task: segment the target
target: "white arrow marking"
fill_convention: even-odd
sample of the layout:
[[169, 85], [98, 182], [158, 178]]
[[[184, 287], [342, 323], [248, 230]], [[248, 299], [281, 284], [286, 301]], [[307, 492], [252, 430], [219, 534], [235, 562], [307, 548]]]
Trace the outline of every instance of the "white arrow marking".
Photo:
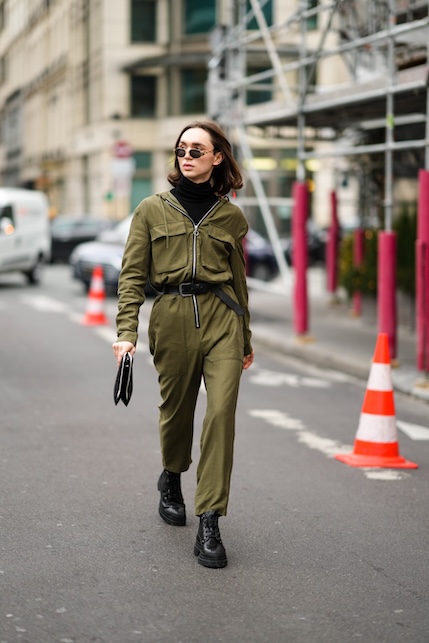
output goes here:
[[398, 420], [396, 424], [398, 429], [405, 433], [408, 437], [414, 440], [419, 441], [429, 440], [429, 428], [424, 427], [420, 425], [410, 423], [401, 421]]

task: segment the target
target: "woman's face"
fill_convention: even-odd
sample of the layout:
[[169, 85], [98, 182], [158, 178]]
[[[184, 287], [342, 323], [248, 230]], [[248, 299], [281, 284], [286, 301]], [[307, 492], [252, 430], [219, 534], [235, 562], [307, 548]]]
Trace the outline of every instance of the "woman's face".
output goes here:
[[[180, 170], [183, 176], [196, 183], [202, 183], [209, 180], [214, 167], [222, 163], [223, 157], [221, 152], [214, 153], [213, 145], [209, 133], [203, 129], [199, 128], [190, 128], [183, 133], [178, 144], [178, 148], [183, 148], [186, 152], [183, 157], [177, 157]], [[196, 149], [204, 153], [198, 158], [194, 158], [189, 154], [190, 149]]]

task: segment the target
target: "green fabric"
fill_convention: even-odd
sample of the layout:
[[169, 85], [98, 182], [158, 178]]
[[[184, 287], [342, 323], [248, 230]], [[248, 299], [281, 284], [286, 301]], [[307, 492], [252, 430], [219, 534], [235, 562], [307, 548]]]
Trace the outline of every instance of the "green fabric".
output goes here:
[[159, 377], [161, 397], [159, 425], [163, 467], [177, 473], [187, 470], [191, 463], [195, 406], [203, 377], [207, 392], [207, 408], [202, 430], [195, 502], [196, 516], [212, 509], [225, 516], [228, 503], [233, 456], [236, 407], [244, 355], [252, 353], [247, 289], [242, 241], [248, 229], [247, 221], [239, 208], [221, 197], [219, 204], [196, 226], [183, 212], [183, 208], [169, 191], [143, 200], [135, 211], [124, 255], [118, 290], [119, 295], [117, 321], [118, 339], [137, 343], [139, 309], [145, 298], [144, 288], [148, 275], [155, 288], [189, 282], [194, 274], [196, 281], [224, 284], [224, 291], [242, 306], [246, 314], [240, 317], [211, 291], [191, 298], [169, 293], [158, 297], [153, 304], [149, 325], [149, 345]]
[[161, 290], [164, 284], [177, 284], [191, 280], [195, 262], [195, 280], [230, 285], [229, 292], [245, 310], [243, 329], [244, 337], [244, 355], [252, 353], [248, 306], [248, 298], [242, 241], [248, 229], [247, 221], [239, 208], [222, 197], [218, 206], [198, 225], [198, 236], [194, 237], [194, 223], [180, 211], [184, 208], [169, 191], [144, 199], [135, 210], [128, 240], [126, 245], [118, 288], [119, 295], [117, 321], [118, 339], [137, 343], [138, 317], [139, 310], [145, 298], [144, 289], [148, 275], [154, 287]]
[[153, 306], [149, 327], [149, 345], [159, 377], [161, 399], [159, 425], [162, 457], [164, 469], [178, 473], [188, 470], [192, 460], [193, 430], [195, 407], [203, 377], [207, 393], [207, 405], [201, 437], [201, 449], [197, 472], [197, 488], [195, 498], [195, 514], [199, 515], [207, 511], [216, 510], [222, 515], [226, 515], [230, 487], [235, 429], [235, 413], [242, 370], [243, 340], [242, 319], [211, 292], [198, 297], [201, 316], [201, 328], [195, 328], [192, 298], [184, 298], [179, 295], [165, 295], [158, 297]]

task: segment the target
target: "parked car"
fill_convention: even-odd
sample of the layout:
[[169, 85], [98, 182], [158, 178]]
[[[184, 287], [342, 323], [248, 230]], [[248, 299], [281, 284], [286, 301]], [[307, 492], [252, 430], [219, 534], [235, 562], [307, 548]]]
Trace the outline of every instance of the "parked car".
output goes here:
[[249, 229], [245, 239], [246, 268], [248, 276], [265, 281], [273, 279], [278, 273], [278, 265], [271, 244], [261, 235], [253, 229]]
[[60, 262], [67, 263], [71, 253], [76, 246], [81, 243], [95, 240], [101, 232], [112, 228], [116, 222], [108, 219], [95, 218], [90, 216], [78, 217], [60, 215], [51, 222], [51, 237], [52, 241], [51, 248], [51, 263]]
[[[307, 223], [308, 261], [309, 265], [317, 265], [323, 263], [325, 259], [325, 249], [328, 236], [328, 231], [325, 229], [319, 228], [310, 218]], [[285, 258], [288, 265], [291, 266], [293, 262], [293, 242], [292, 237], [282, 240]]]
[[[112, 229], [101, 233], [95, 241], [79, 244], [70, 255], [70, 261], [73, 277], [83, 283], [86, 289], [89, 289], [93, 270], [95, 266], [102, 265], [106, 289], [116, 292], [125, 244], [128, 237], [132, 216], [132, 214], [120, 222]], [[246, 258], [248, 275], [259, 279], [268, 280], [274, 277], [278, 272], [277, 263], [270, 243], [254, 230], [249, 230], [246, 240]], [[156, 292], [148, 282], [145, 293], [150, 295]]]
[[104, 283], [107, 290], [116, 291], [126, 241], [128, 237], [132, 216], [130, 215], [118, 223], [112, 229], [101, 232], [95, 240], [77, 245], [72, 252], [70, 256], [69, 262], [72, 268], [72, 274], [75, 279], [82, 282], [86, 289], [89, 289], [94, 267], [99, 266], [103, 268]]

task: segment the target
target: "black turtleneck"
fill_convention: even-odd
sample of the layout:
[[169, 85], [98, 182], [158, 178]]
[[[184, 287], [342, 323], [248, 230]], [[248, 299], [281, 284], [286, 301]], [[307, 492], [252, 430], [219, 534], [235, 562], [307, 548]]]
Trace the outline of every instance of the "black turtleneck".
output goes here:
[[179, 200], [195, 223], [197, 224], [210, 208], [215, 204], [218, 199], [209, 181], [202, 183], [196, 183], [182, 176], [175, 188], [171, 189], [171, 193]]

